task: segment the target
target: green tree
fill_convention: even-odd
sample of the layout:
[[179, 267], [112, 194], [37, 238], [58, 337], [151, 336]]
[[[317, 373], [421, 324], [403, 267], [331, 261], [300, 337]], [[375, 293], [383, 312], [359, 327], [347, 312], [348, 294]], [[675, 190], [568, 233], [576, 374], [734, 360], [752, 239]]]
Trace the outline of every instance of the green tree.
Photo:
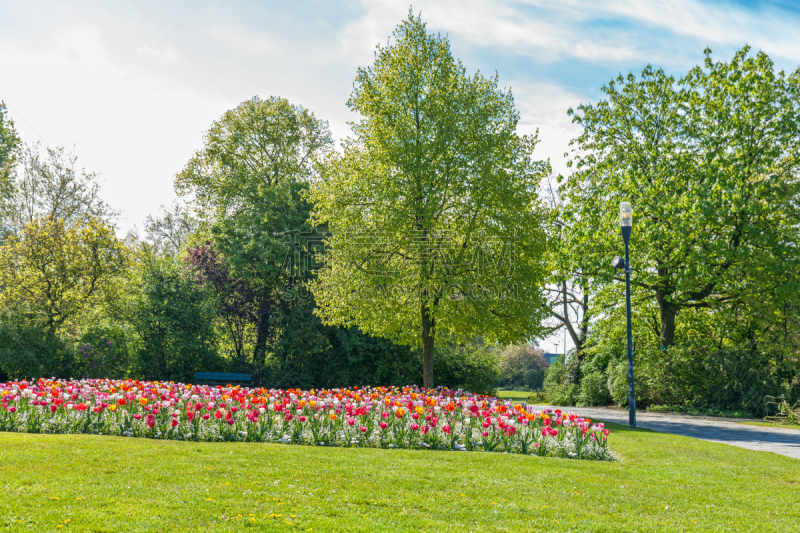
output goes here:
[[255, 294], [253, 301], [257, 309], [252, 326], [256, 331], [252, 359], [256, 374], [263, 369], [272, 331], [272, 315], [284, 294], [287, 272], [283, 267], [288, 251], [286, 232], [311, 229], [307, 222], [310, 205], [300, 196], [311, 178], [313, 160], [330, 149], [332, 141], [326, 122], [316, 119], [312, 113], [281, 98], [274, 97], [264, 100], [256, 97], [227, 112], [213, 124], [205, 136], [204, 148], [196, 153], [176, 177], [175, 186], [179, 194], [189, 198], [198, 221], [198, 233], [209, 235], [215, 251], [223, 259], [233, 282], [240, 280]]
[[21, 155], [22, 174], [14, 185], [13, 198], [9, 204], [11, 231], [18, 235], [26, 225], [35, 220], [46, 218], [62, 220], [68, 226], [79, 223], [87, 216], [108, 221], [116, 214], [100, 196], [100, 188], [99, 177], [97, 173], [77, 168], [77, 155], [67, 152], [62, 148], [47, 148], [43, 154], [39, 143], [26, 146]]
[[354, 138], [343, 142], [344, 152], [328, 158], [309, 195], [315, 205], [313, 220], [332, 231], [313, 292], [325, 323], [358, 326], [364, 331], [423, 348], [423, 385], [433, 387], [433, 357], [436, 334], [442, 334], [458, 343], [482, 335], [490, 341], [509, 342], [526, 340], [539, 331], [544, 311], [541, 284], [546, 272], [543, 260], [546, 243], [542, 227], [543, 211], [536, 193], [539, 180], [548, 171], [547, 164], [531, 160], [537, 138], [516, 135], [518, 116], [511, 93], [498, 88], [498, 77], [467, 76], [463, 65], [452, 57], [447, 38], [427, 34], [421, 19], [411, 15], [394, 30], [395, 43], [377, 49], [373, 66], [359, 70], [348, 106], [363, 118], [353, 125]]
[[210, 296], [205, 289], [196, 285], [190, 274], [180, 261], [172, 257], [154, 254], [150, 246], [144, 246], [139, 255], [132, 283], [132, 298], [126, 309], [129, 321], [138, 335], [140, 342], [136, 344], [133, 371], [147, 379], [192, 381], [194, 371], [206, 371], [225, 370], [225, 363], [216, 351], [213, 323], [214, 313]]
[[12, 178], [13, 178], [17, 152], [20, 142], [12, 120], [8, 117], [6, 107], [4, 103], [0, 100], [0, 201], [6, 202], [10, 197], [12, 192]]
[[58, 328], [75, 320], [88, 310], [108, 292], [114, 290], [114, 281], [123, 273], [129, 262], [126, 246], [116, 237], [113, 228], [98, 218], [85, 217], [68, 226], [63, 219], [35, 219], [24, 227], [21, 237], [10, 236], [0, 249], [0, 307], [20, 317], [25, 317], [43, 326], [52, 333]]
[[[592, 277], [596, 286], [608, 288], [613, 275], [608, 262], [622, 247], [616, 217], [621, 200], [633, 203], [635, 224], [631, 241], [632, 282], [639, 298], [653, 298], [658, 305], [661, 347], [675, 344], [676, 316], [682, 309], [719, 308], [780, 283], [786, 294], [796, 293], [798, 211], [796, 205], [800, 151], [800, 70], [790, 74], [775, 71], [769, 56], [761, 52], [751, 57], [746, 46], [727, 63], [712, 61], [710, 50], [706, 50], [705, 62], [677, 81], [660, 70], [647, 66], [638, 80], [633, 74], [618, 77], [602, 89], [608, 98], [594, 105], [585, 104], [569, 112], [584, 131], [573, 142], [577, 154], [571, 164], [575, 172], [562, 183], [562, 193], [566, 196], [564, 245], [570, 252], [572, 265], [583, 267], [583, 275]], [[595, 306], [611, 303], [600, 299]]]

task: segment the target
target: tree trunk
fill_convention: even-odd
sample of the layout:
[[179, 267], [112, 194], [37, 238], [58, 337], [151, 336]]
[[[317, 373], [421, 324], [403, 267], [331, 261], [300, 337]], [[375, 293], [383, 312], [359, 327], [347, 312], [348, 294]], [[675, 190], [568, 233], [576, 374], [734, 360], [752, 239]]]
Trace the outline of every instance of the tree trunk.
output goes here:
[[657, 291], [656, 296], [659, 305], [660, 315], [660, 321], [661, 329], [660, 344], [663, 349], [674, 345], [675, 324], [675, 320], [678, 310], [678, 306], [666, 300], [664, 295]]
[[430, 311], [426, 304], [423, 304], [421, 308], [421, 324], [422, 322], [421, 334], [423, 349], [423, 387], [428, 389], [433, 388], [434, 384], [433, 377], [433, 352], [435, 336], [434, 321], [430, 315]]

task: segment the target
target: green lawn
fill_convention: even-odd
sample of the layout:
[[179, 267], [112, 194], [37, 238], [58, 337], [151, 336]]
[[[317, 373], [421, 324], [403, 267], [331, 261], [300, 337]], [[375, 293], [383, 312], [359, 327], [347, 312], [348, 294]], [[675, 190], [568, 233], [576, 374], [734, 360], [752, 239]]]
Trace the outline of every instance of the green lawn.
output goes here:
[[517, 401], [524, 401], [533, 393], [524, 391], [504, 390], [499, 390], [496, 397], [500, 398]]
[[246, 525], [264, 531], [481, 531], [747, 531], [782, 532], [797, 531], [800, 520], [800, 461], [776, 455], [608, 424], [612, 429], [611, 444], [625, 459], [620, 463], [601, 463], [489, 453], [331, 448], [237, 443], [195, 443], [95, 436], [0, 433], [0, 527], [13, 530], [136, 531], [242, 531]]
[[748, 421], [739, 423], [743, 424], [748, 425], [786, 429], [800, 430], [800, 425], [796, 424], [775, 422], [769, 421]]

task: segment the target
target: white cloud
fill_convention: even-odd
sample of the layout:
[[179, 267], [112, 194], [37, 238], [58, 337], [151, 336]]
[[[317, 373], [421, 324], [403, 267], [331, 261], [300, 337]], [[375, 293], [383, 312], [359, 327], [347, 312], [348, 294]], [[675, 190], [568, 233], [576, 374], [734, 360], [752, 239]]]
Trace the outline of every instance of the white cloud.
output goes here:
[[[345, 107], [357, 67], [371, 64], [375, 46], [383, 43], [408, 13], [408, 1], [372, 0], [318, 13], [288, 13], [295, 4], [219, 4], [208, 0], [187, 18], [198, 2], [170, 3], [139, 1], [152, 20], [131, 3], [109, 5], [99, 0], [76, 5], [53, 1], [35, 5], [1, 1], [4, 16], [0, 23], [0, 98], [6, 101], [25, 141], [35, 141], [38, 135], [53, 146], [69, 135], [68, 144], [75, 144], [80, 164], [105, 175], [107, 198], [134, 223], [173, 198], [172, 179], [202, 142], [202, 132], [227, 109], [252, 96], [281, 95], [328, 120], [336, 137], [350, 134], [346, 122], [356, 117]], [[800, 42], [795, 37], [797, 18], [772, 11], [754, 17], [748, 9], [689, 0], [585, 2], [581, 0], [500, 2], [492, 0], [425, 0], [414, 4], [416, 14], [421, 8], [430, 30], [449, 34], [456, 56], [463, 59], [469, 71], [500, 69], [501, 85], [511, 85], [521, 116], [520, 131], [530, 133], [541, 128], [537, 157], [550, 158], [557, 170], [564, 168], [562, 155], [577, 130], [564, 111], [593, 96], [596, 83], [588, 74], [612, 77], [621, 68], [639, 69], [647, 62], [668, 67], [696, 64], [705, 45], [725, 54], [747, 41], [790, 67], [800, 56]], [[180, 24], [171, 41], [164, 38]]]

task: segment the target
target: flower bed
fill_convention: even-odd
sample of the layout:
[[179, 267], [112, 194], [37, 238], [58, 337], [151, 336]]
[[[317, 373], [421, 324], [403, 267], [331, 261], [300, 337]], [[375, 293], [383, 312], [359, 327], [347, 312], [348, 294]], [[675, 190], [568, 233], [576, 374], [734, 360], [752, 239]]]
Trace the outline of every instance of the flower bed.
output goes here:
[[100, 380], [45, 380], [0, 384], [0, 430], [34, 433], [81, 433], [196, 441], [240, 441], [333, 446], [501, 452], [583, 459], [616, 460], [616, 455], [606, 447], [609, 430], [599, 423], [557, 410], [527, 411], [525, 406], [491, 397], [444, 389], [392, 388], [383, 387], [324, 390], [281, 390], [182, 384], [178, 383]]

